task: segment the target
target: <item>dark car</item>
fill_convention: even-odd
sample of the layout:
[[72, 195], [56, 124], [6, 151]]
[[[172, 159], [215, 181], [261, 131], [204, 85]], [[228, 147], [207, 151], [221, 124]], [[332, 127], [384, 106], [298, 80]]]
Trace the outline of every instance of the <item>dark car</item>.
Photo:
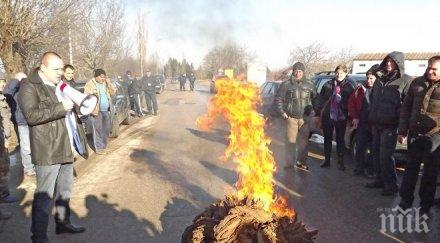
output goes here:
[[[119, 133], [119, 128], [120, 124], [129, 125], [132, 119], [128, 92], [127, 87], [121, 84], [121, 82], [117, 79], [111, 79], [112, 83], [116, 88], [116, 92], [112, 99], [112, 106], [110, 107], [111, 127], [111, 132], [110, 137], [114, 137], [114, 138], [118, 137]], [[73, 87], [81, 92], [84, 92], [85, 81], [78, 81]], [[85, 124], [86, 132], [88, 133], [92, 133], [92, 125], [87, 118], [84, 124]]]
[[274, 105], [274, 99], [277, 91], [282, 81], [268, 81], [264, 83], [263, 83], [260, 88], [260, 95], [262, 102], [261, 107], [259, 107], [259, 112], [265, 116], [266, 117], [270, 118], [279, 116], [279, 115], [276, 111]]
[[165, 89], [165, 77], [162, 75], [157, 75], [155, 76], [157, 84], [156, 87], [156, 93], [158, 94], [162, 93]]

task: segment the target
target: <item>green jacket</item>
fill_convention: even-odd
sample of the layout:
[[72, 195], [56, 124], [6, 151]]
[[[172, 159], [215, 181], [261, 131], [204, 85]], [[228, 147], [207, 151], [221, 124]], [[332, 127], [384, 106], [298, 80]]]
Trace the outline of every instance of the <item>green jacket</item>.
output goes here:
[[[59, 102], [54, 92], [44, 83], [36, 71], [30, 77], [22, 82], [19, 92], [18, 99], [18, 103], [25, 117], [30, 129], [30, 134], [31, 152], [32, 160], [35, 165], [52, 165], [61, 163], [74, 162], [74, 155], [72, 151], [65, 119], [66, 114], [62, 102]], [[77, 116], [77, 127], [81, 142], [85, 150], [84, 158], [88, 157], [87, 141], [82, 125]]]

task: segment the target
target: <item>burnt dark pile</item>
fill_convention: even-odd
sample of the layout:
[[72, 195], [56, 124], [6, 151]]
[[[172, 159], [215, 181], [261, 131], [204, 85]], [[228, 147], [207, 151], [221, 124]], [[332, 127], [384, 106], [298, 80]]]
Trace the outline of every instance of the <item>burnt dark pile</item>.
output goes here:
[[292, 218], [284, 217], [278, 217], [272, 213], [264, 211], [259, 203], [248, 199], [239, 200], [233, 197], [227, 197], [226, 199], [213, 204], [201, 214], [195, 217], [193, 224], [186, 228], [182, 236], [182, 243], [232, 242], [267, 243], [284, 243], [291, 242], [296, 243], [309, 242], [313, 242], [318, 232], [317, 230], [307, 231], [304, 224], [297, 220], [296, 215]]

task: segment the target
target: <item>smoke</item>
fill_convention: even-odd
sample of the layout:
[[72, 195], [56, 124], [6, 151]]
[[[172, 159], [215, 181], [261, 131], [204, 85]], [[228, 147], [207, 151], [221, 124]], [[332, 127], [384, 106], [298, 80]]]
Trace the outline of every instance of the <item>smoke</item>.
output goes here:
[[230, 1], [214, 0], [182, 0], [178, 1], [164, 0], [146, 0], [144, 1], [130, 1], [134, 4], [144, 7], [154, 19], [154, 23], [160, 23], [159, 31], [161, 36], [166, 39], [179, 39], [183, 40], [190, 39], [196, 45], [208, 45], [212, 46], [234, 40], [237, 35], [237, 29], [247, 22], [244, 18], [239, 15], [243, 14], [247, 14], [242, 12], [242, 7], [243, 1], [235, 0]]

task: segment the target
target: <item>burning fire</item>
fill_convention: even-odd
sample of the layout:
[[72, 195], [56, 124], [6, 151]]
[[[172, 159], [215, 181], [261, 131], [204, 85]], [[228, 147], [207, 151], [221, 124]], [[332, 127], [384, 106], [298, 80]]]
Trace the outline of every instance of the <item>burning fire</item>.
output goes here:
[[287, 200], [280, 196], [276, 196], [274, 192], [274, 183], [275, 161], [272, 153], [268, 147], [271, 141], [264, 133], [265, 120], [256, 110], [257, 105], [261, 103], [259, 92], [259, 87], [253, 84], [244, 82], [240, 82], [226, 78], [215, 81], [217, 92], [215, 96], [211, 99], [207, 114], [197, 120], [197, 124], [200, 130], [208, 131], [213, 124], [218, 115], [224, 117], [230, 126], [229, 144], [225, 153], [225, 158], [231, 158], [237, 164], [238, 180], [235, 185], [237, 190], [235, 195], [240, 199], [249, 198], [261, 202], [263, 209], [268, 212], [274, 212], [278, 217], [287, 216], [291, 218], [295, 217], [295, 212], [287, 207]]

